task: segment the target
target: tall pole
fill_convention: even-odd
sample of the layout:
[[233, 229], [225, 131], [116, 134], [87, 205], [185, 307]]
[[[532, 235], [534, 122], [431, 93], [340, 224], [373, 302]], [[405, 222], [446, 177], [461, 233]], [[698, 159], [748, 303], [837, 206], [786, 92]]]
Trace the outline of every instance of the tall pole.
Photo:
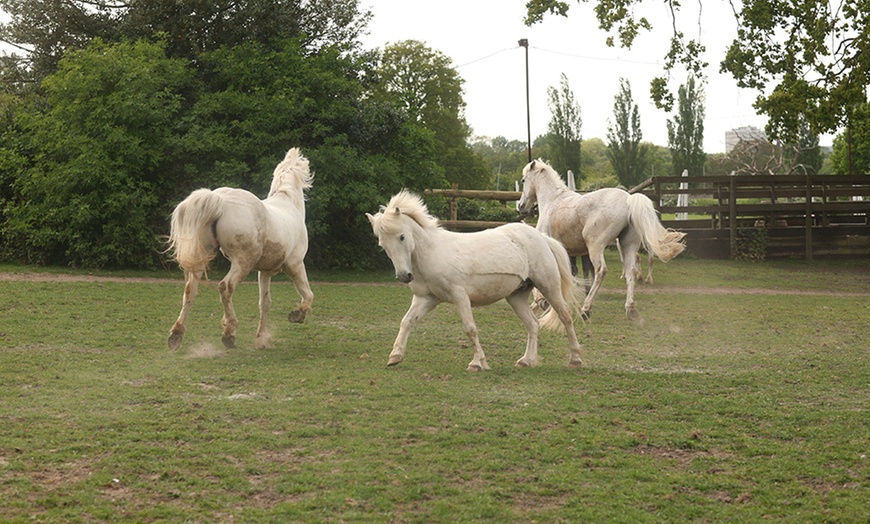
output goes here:
[[530, 122], [529, 86], [529, 72], [528, 49], [528, 39], [520, 39], [518, 45], [525, 48], [525, 61], [526, 83], [527, 128], [528, 159], [528, 163], [532, 161], [532, 154], [531, 149], [532, 145], [531, 141]]

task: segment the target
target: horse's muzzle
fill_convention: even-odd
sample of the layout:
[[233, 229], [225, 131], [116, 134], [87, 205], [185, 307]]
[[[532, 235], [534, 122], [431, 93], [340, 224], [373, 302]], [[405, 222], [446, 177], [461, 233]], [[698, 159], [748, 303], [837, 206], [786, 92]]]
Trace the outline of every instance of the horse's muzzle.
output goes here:
[[413, 274], [409, 272], [407, 273], [400, 273], [402, 274], [397, 273], [396, 275], [396, 279], [403, 283], [409, 283], [414, 280], [413, 279]]

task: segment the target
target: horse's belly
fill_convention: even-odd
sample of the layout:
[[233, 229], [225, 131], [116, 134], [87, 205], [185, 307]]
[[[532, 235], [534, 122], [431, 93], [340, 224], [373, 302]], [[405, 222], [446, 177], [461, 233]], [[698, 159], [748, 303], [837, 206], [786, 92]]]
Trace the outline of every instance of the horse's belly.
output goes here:
[[469, 297], [472, 306], [483, 306], [491, 304], [510, 295], [523, 285], [523, 280], [519, 276], [499, 274], [495, 275], [478, 274], [470, 277], [466, 285], [466, 291]]

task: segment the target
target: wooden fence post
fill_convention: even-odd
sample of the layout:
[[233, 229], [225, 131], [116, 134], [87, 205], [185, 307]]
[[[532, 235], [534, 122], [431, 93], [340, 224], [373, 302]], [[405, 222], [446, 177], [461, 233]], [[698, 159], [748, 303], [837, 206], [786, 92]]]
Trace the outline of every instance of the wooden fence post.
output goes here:
[[813, 207], [812, 202], [812, 181], [810, 175], [806, 175], [805, 181], [806, 185], [805, 196], [806, 200], [805, 207], [805, 258], [810, 261], [813, 260], [813, 234], [812, 230], [813, 226], [813, 218], [812, 211]]
[[729, 181], [729, 228], [730, 250], [730, 256], [733, 260], [737, 251], [737, 223], [736, 216], [737, 212], [736, 191], [736, 176], [732, 171], [732, 175]]

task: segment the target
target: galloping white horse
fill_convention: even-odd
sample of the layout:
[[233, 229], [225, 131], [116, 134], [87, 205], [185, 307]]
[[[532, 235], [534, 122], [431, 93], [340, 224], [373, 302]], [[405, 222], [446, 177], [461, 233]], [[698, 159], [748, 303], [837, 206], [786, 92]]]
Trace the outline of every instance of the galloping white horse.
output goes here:
[[456, 305], [466, 333], [474, 346], [474, 356], [467, 369], [472, 372], [490, 369], [479, 341], [471, 307], [487, 305], [505, 298], [528, 331], [526, 352], [516, 363], [520, 368], [537, 365], [538, 321], [529, 308], [528, 297], [533, 287], [537, 287], [553, 307], [540, 322], [542, 326], [554, 329], [561, 324], [566, 330], [570, 346], [570, 367], [582, 366], [579, 344], [573, 327], [572, 312], [576, 310], [576, 286], [570, 270], [568, 255], [562, 245], [525, 224], [511, 224], [476, 233], [457, 233], [443, 230], [418, 196], [403, 189], [376, 215], [367, 214], [379, 243], [393, 262], [397, 280], [409, 284], [414, 296], [410, 307], [401, 322], [400, 329], [389, 357], [388, 367], [402, 362], [410, 331], [415, 323], [442, 302], [450, 302]]
[[308, 245], [305, 217], [304, 190], [310, 187], [313, 179], [308, 161], [296, 147], [288, 151], [283, 161], [275, 168], [268, 198], [261, 200], [250, 192], [241, 189], [227, 188], [196, 190], [177, 206], [172, 214], [169, 249], [185, 273], [185, 285], [181, 312], [170, 332], [168, 345], [173, 351], [180, 346], [185, 330], [185, 322], [198, 291], [200, 281], [219, 248], [231, 264], [230, 269], [218, 287], [224, 309], [222, 341], [227, 348], [234, 347], [238, 322], [232, 302], [232, 295], [238, 284], [253, 270], [258, 270], [260, 318], [254, 346], [261, 349], [269, 343], [269, 335], [266, 329], [266, 317], [271, 305], [270, 284], [272, 276], [282, 271], [291, 277], [301, 298], [298, 309], [291, 312], [288, 317], [291, 322], [302, 323], [310, 310], [313, 298], [303, 261]]
[[516, 206], [520, 213], [529, 213], [537, 204], [538, 210], [538, 230], [562, 242], [570, 255], [577, 256], [588, 254], [594, 267], [594, 279], [587, 293], [581, 312], [584, 318], [590, 317], [592, 304], [607, 272], [604, 254], [605, 248], [617, 239], [622, 261], [627, 291], [625, 310], [629, 319], [635, 320], [639, 318], [634, 299], [635, 271], [638, 250], [641, 245], [651, 254], [666, 262], [678, 255], [685, 249], [682, 239], [686, 234], [663, 228], [650, 198], [640, 193], [630, 194], [622, 189], [606, 188], [583, 195], [570, 191], [554, 169], [540, 159], [528, 164], [523, 171], [523, 193]]

